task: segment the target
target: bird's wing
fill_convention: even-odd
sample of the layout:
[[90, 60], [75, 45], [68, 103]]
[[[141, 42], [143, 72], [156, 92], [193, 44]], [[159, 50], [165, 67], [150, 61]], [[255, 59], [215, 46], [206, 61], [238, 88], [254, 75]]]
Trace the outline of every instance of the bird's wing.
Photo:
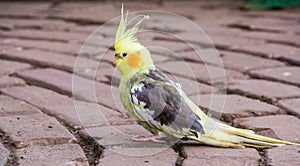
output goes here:
[[183, 136], [191, 135], [192, 134], [198, 137], [198, 133], [204, 134], [204, 132], [199, 116], [194, 112], [192, 110], [185, 101], [180, 90], [176, 86], [172, 81], [168, 79], [165, 75], [157, 70], [151, 70], [150, 72], [145, 74], [134, 77], [133, 78], [131, 83], [130, 100], [135, 111], [139, 118], [153, 128], [160, 130], [171, 129], [170, 131], [174, 132], [175, 131], [178, 135]]

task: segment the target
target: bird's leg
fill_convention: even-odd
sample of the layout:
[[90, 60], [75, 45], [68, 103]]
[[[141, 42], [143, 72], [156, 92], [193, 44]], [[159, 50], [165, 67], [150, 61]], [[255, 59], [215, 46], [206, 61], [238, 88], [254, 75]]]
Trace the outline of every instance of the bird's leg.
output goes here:
[[160, 136], [154, 135], [145, 135], [147, 136], [143, 135], [137, 135], [136, 137], [135, 135], [132, 139], [133, 141], [137, 141], [142, 142], [150, 141], [158, 143], [164, 143], [166, 142], [159, 137]]

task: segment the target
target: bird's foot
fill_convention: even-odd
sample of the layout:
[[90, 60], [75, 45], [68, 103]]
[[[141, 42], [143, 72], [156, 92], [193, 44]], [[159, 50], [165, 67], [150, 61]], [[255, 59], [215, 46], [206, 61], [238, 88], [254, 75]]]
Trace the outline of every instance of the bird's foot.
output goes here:
[[166, 142], [159, 137], [160, 136], [154, 135], [145, 135], [147, 136], [143, 135], [137, 135], [136, 137], [135, 135], [132, 139], [133, 141], [137, 141], [142, 142], [150, 141], [158, 143], [164, 143]]

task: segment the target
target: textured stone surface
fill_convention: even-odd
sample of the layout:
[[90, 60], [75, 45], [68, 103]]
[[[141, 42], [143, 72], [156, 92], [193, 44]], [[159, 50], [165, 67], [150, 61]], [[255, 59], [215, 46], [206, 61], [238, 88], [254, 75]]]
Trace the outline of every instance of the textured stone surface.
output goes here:
[[298, 87], [290, 85], [274, 82], [263, 80], [254, 79], [250, 79], [248, 80], [237, 80], [230, 82], [228, 86], [228, 90], [233, 91], [231, 92], [238, 93], [244, 95], [249, 96], [263, 100], [273, 101], [277, 101], [279, 99], [294, 97], [296, 97], [300, 96], [300, 90]]
[[83, 151], [79, 145], [75, 144], [64, 144], [62, 145], [40, 146], [33, 146], [17, 150], [16, 155], [18, 159], [18, 164], [23, 166], [30, 165], [78, 165], [87, 166], [89, 165]]
[[4, 57], [10, 59], [17, 60], [29, 63], [33, 65], [45, 67], [51, 67], [72, 72], [75, 67], [75, 63], [76, 65], [76, 71], [85, 71], [90, 70], [97, 69], [98, 65], [101, 65], [98, 67], [104, 67], [108, 66], [108, 64], [102, 63], [92, 60], [80, 57], [75, 57], [67, 55], [48, 51], [32, 49], [27, 49], [29, 50], [17, 51], [8, 51], [0, 55], [0, 57]]
[[113, 86], [91, 80], [65, 72], [49, 68], [45, 68], [47, 69], [42, 69], [30, 70], [18, 73], [18, 76], [22, 77], [27, 81], [31, 83], [39, 86], [43, 86], [45, 88], [49, 88], [61, 93], [81, 99], [94, 102], [98, 102], [108, 107], [112, 108], [116, 110], [120, 108], [120, 102], [118, 102], [119, 94], [117, 88]]
[[0, 76], [0, 88], [4, 88], [14, 86], [22, 86], [26, 84], [24, 80], [18, 78], [5, 75], [6, 76]]
[[284, 99], [279, 101], [278, 103], [288, 111], [288, 112], [297, 116], [300, 117], [300, 98], [296, 98], [294, 99]]
[[242, 72], [246, 72], [250, 70], [256, 69], [265, 68], [275, 67], [284, 66], [285, 64], [279, 61], [262, 58], [257, 57], [246, 54], [240, 53], [236, 53], [232, 52], [222, 51], [221, 53], [221, 57], [224, 67], [227, 68], [237, 70]]
[[226, 80], [238, 79], [245, 78], [242, 74], [236, 71], [221, 68], [209, 65], [205, 65], [200, 63], [187, 63], [183, 61], [171, 61], [173, 62], [168, 62], [160, 64], [161, 68], [161, 70], [169, 72], [169, 73], [189, 78], [199, 80], [200, 82], [204, 82], [208, 84], [223, 82]]
[[299, 72], [300, 74], [300, 68], [298, 67], [279, 67], [275, 68], [265, 69], [251, 71], [250, 74], [255, 77], [260, 78], [272, 80], [286, 83], [291, 84], [298, 86], [300, 86], [300, 77]]
[[0, 129], [6, 133], [13, 141], [16, 147], [19, 148], [25, 147], [31, 145], [50, 145], [68, 143], [76, 138], [67, 130], [62, 126], [59, 123], [56, 119], [40, 114], [34, 114], [32, 115], [18, 115], [12, 116], [0, 117]]
[[98, 53], [101, 53], [106, 51], [107, 49], [98, 46], [98, 47], [93, 46], [89, 45], [85, 45], [83, 50], [81, 44], [69, 43], [60, 43], [52, 41], [38, 41], [34, 40], [16, 39], [2, 39], [0, 42], [1, 44], [8, 45], [18, 46], [26, 49], [29, 48], [35, 48], [50, 51], [61, 53], [68, 54], [75, 56], [79, 54], [87, 56], [92, 56]]
[[187, 155], [187, 159], [184, 160], [182, 165], [187, 166], [206, 165], [204, 166], [217, 165], [222, 165], [226, 166], [237, 165], [249, 165], [253, 166], [258, 165], [258, 160], [260, 159], [260, 155], [258, 153], [255, 149], [248, 148], [244, 149], [231, 149], [225, 148], [203, 147], [184, 147], [184, 151]]
[[299, 119], [293, 116], [287, 115], [278, 115], [274, 116], [252, 117], [246, 118], [242, 118], [234, 120], [234, 122], [235, 126], [250, 129], [255, 131], [259, 134], [275, 138], [279, 138], [283, 140], [295, 142], [299, 143], [300, 141], [300, 135], [299, 131], [300, 121]]
[[227, 95], [217, 94], [214, 94], [210, 95], [199, 95], [191, 97], [191, 99], [207, 112], [211, 115], [227, 122], [231, 122], [236, 118], [244, 117], [259, 116], [271, 115], [284, 113], [282, 110], [275, 106], [266, 103], [260, 102], [262, 101], [252, 99], [237, 95]]
[[[56, 117], [70, 126], [74, 127], [82, 125], [85, 126], [99, 126], [111, 124], [112, 125], [128, 124], [132, 123], [132, 120], [124, 118], [125, 116], [115, 111], [102, 106], [96, 104], [73, 100], [66, 96], [57, 93], [53, 91], [33, 86], [28, 86], [26, 87], [11, 87], [13, 88], [2, 89], [2, 92], [9, 95], [19, 99], [27, 102], [39, 108], [44, 112], [51, 115]], [[18, 93], [14, 92], [18, 91]]]
[[177, 152], [176, 154], [173, 149], [169, 148], [159, 152], [149, 155], [142, 155], [149, 151], [146, 150], [148, 149], [138, 148], [139, 156], [129, 156], [132, 154], [128, 153], [125, 153], [121, 154], [116, 151], [106, 150], [104, 150], [104, 153], [102, 157], [99, 161], [99, 166], [114, 165], [122, 165], [126, 166], [139, 165], [156, 165], [160, 166], [167, 165], [165, 166], [171, 165], [175, 165], [178, 156]]
[[80, 33], [62, 32], [56, 31], [52, 31], [42, 30], [44, 31], [38, 30], [34, 30], [22, 29], [24, 30], [20, 30], [8, 31], [0, 32], [0, 36], [10, 38], [32, 39], [35, 40], [46, 40], [51, 41], [66, 42], [70, 41], [71, 42], [85, 41], [88, 36], [87, 34]]
[[269, 164], [272, 165], [282, 166], [299, 165], [300, 163], [300, 154], [299, 156], [300, 151], [300, 147], [295, 145], [293, 146], [285, 146], [269, 149], [267, 152], [269, 160]]
[[27, 69], [31, 67], [31, 65], [24, 63], [16, 62], [5, 60], [0, 60], [0, 75], [9, 74], [11, 74], [19, 70], [22, 70]]
[[26, 103], [26, 102], [20, 100], [16, 100], [10, 97], [2, 95], [0, 95], [0, 116], [18, 115], [27, 115], [31, 114], [40, 113], [40, 110], [39, 110], [35, 107]]

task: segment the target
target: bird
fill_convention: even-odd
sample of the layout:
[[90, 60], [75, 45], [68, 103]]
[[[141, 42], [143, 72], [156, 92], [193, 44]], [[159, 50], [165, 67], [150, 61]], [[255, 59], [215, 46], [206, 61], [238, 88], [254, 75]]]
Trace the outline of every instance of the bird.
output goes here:
[[[264, 148], [268, 148], [286, 145], [295, 145], [296, 143], [281, 140], [255, 134], [252, 130], [236, 128], [221, 122], [205, 114], [185, 93], [177, 83], [175, 83], [156, 67], [152, 59], [150, 51], [139, 42], [137, 35], [142, 23], [151, 17], [147, 15], [139, 15], [128, 21], [128, 11], [124, 16], [123, 4], [121, 10], [121, 16], [119, 24], [116, 31], [114, 46], [115, 52], [113, 63], [121, 74], [119, 87], [120, 99], [124, 107], [135, 121], [151, 133], [149, 136], [137, 136], [132, 139], [139, 141], [150, 141], [171, 143], [180, 140], [190, 140], [205, 144], [212, 146], [234, 148], [243, 148], [247, 147]], [[136, 22], [133, 26], [129, 26], [132, 22]]]

